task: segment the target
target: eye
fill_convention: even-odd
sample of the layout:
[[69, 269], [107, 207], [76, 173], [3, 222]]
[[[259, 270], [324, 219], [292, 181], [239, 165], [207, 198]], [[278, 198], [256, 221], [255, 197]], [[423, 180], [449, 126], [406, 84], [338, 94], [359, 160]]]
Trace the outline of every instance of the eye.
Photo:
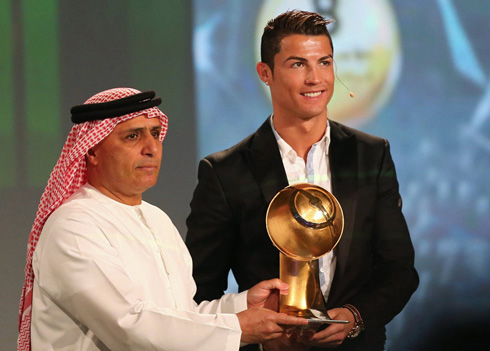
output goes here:
[[133, 140], [137, 138], [138, 136], [138, 134], [136, 133], [130, 133], [132, 134], [128, 134], [126, 137], [126, 139], [131, 140]]
[[331, 65], [331, 61], [329, 60], [323, 60], [322, 62], [321, 60], [321, 65], [326, 66], [327, 66]]
[[152, 133], [152, 135], [155, 139], [159, 138], [161, 131], [159, 130], [154, 130], [156, 131], [152, 131], [151, 135]]
[[297, 68], [299, 68], [303, 66], [303, 63], [298, 61], [298, 62], [293, 63], [292, 66], [292, 67]]

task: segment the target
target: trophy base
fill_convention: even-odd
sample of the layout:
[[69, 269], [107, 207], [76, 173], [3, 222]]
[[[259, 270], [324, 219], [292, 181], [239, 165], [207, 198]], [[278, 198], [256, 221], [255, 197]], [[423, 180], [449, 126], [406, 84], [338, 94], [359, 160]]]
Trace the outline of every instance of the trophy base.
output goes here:
[[330, 318], [327, 313], [319, 310], [313, 309], [308, 309], [302, 310], [289, 306], [281, 306], [280, 312], [290, 315], [307, 319], [309, 325], [302, 326], [298, 328], [305, 329], [309, 329], [316, 330], [320, 328], [324, 324], [331, 324], [335, 323], [346, 324], [350, 322], [347, 320], [335, 320]]

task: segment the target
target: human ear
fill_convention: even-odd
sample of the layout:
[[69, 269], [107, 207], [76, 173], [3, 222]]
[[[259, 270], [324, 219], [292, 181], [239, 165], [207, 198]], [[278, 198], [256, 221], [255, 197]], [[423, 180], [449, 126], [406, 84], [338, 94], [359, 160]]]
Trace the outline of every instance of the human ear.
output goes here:
[[256, 69], [260, 79], [265, 83], [268, 85], [269, 85], [269, 83], [272, 78], [272, 72], [270, 68], [267, 64], [263, 62], [258, 62], [260, 63], [257, 63]]
[[87, 151], [86, 156], [85, 154], [87, 164], [94, 165], [98, 164], [97, 163], [97, 157], [94, 148], [92, 148]]

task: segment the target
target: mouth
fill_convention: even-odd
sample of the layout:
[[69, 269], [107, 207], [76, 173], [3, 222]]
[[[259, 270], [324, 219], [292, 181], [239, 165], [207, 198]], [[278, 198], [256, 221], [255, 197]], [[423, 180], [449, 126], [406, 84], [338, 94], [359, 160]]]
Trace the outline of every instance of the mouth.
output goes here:
[[136, 167], [139, 169], [146, 170], [153, 170], [159, 168], [155, 165], [144, 165]]
[[319, 96], [324, 92], [322, 91], [318, 91], [316, 92], [311, 92], [301, 93], [301, 95], [309, 98], [314, 98]]

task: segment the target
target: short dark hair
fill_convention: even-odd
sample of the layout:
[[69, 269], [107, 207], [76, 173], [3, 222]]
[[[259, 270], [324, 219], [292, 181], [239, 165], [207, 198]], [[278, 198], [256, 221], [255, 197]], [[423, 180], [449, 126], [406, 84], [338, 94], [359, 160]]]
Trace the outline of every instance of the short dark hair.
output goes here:
[[267, 64], [273, 71], [274, 67], [274, 57], [281, 49], [280, 44], [281, 40], [286, 36], [294, 34], [299, 34], [315, 36], [321, 35], [325, 35], [329, 38], [333, 54], [333, 45], [331, 37], [326, 25], [333, 21], [326, 19], [318, 13], [298, 10], [292, 10], [283, 13], [268, 22], [264, 29], [261, 41], [261, 61]]

